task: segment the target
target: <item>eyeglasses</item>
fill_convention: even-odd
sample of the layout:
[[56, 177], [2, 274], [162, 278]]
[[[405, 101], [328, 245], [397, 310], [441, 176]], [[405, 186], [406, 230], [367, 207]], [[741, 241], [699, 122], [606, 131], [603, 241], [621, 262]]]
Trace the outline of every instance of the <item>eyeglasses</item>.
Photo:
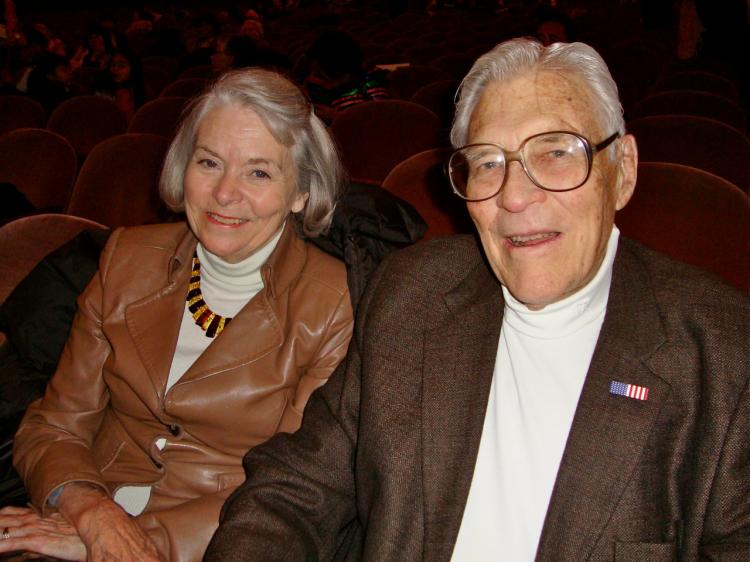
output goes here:
[[508, 151], [495, 144], [487, 143], [467, 145], [453, 152], [448, 161], [447, 170], [453, 190], [458, 196], [468, 201], [482, 201], [497, 196], [504, 184], [508, 163], [518, 161], [529, 178], [536, 186], [544, 190], [560, 192], [573, 190], [583, 185], [590, 175], [593, 157], [614, 142], [621, 134], [616, 132], [594, 146], [582, 135], [566, 131], [554, 131], [534, 135], [524, 140], [517, 151]]

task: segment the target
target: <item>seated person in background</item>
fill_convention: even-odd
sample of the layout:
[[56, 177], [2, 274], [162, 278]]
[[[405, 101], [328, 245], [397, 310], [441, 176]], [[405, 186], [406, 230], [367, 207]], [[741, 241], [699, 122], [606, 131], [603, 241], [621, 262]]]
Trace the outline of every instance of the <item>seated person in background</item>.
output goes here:
[[123, 49], [118, 49], [113, 52], [106, 69], [100, 72], [94, 85], [94, 94], [111, 98], [129, 122], [138, 108], [146, 101], [146, 91], [140, 58], [130, 51]]
[[376, 68], [366, 68], [363, 63], [362, 49], [351, 36], [340, 30], [330, 30], [322, 33], [310, 48], [301, 64], [306, 67], [303, 71], [303, 86], [320, 115], [332, 119], [336, 112], [362, 102], [389, 98], [387, 72]]
[[628, 203], [637, 179], [636, 139], [626, 134], [616, 86], [599, 54], [583, 43], [543, 45], [523, 38], [505, 42], [478, 59], [462, 84], [451, 138], [456, 149], [448, 164], [453, 189], [466, 203], [482, 245], [469, 235], [435, 239], [388, 256], [373, 276], [358, 309], [355, 332], [346, 360], [309, 404], [300, 432], [276, 437], [249, 452], [244, 461], [247, 481], [228, 499], [206, 561], [275, 560], [454, 561], [643, 561], [750, 560], [750, 298], [699, 270], [671, 260], [619, 235], [614, 214]]
[[265, 42], [246, 35], [236, 34], [217, 38], [214, 48], [214, 52], [211, 56], [211, 64], [213, 72], [219, 74], [229, 70], [253, 66], [258, 66], [284, 73], [291, 67], [291, 63], [285, 56], [271, 48]]
[[176, 210], [185, 209], [188, 222], [120, 229], [112, 233], [100, 260], [100, 268], [82, 296], [66, 347], [44, 397], [30, 406], [15, 439], [14, 462], [39, 513], [23, 508], [0, 509], [0, 552], [26, 550], [70, 560], [199, 561], [218, 522], [219, 510], [225, 498], [244, 478], [240, 461], [245, 452], [280, 431], [293, 432], [298, 428], [307, 399], [327, 378], [345, 354], [351, 334], [352, 312], [344, 264], [303, 240], [324, 233], [330, 222], [343, 173], [331, 138], [297, 87], [276, 73], [255, 69], [226, 74], [193, 104], [167, 154], [161, 180], [162, 198]]
[[72, 70], [70, 62], [65, 56], [51, 53], [44, 53], [38, 56], [36, 66], [29, 72], [27, 83], [27, 94], [41, 104], [45, 109], [48, 116], [54, 109], [64, 101], [79, 94], [72, 83]]

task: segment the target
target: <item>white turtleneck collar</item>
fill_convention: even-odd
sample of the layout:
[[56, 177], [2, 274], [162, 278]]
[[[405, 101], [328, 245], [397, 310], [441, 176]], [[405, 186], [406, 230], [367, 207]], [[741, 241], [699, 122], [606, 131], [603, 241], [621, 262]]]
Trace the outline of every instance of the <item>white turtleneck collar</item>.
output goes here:
[[477, 562], [499, 560], [534, 561], [546, 513], [571, 425], [605, 315], [619, 231], [613, 226], [602, 263], [593, 279], [575, 294], [537, 311], [530, 310], [503, 289], [506, 302], [493, 377], [474, 475], [452, 560]]
[[512, 296], [505, 286], [502, 286], [505, 303], [504, 321], [518, 331], [535, 338], [548, 339], [569, 335], [600, 318], [606, 308], [611, 282], [613, 265], [619, 238], [619, 230], [613, 225], [603, 260], [594, 278], [580, 290], [562, 300], [546, 306], [540, 310], [532, 310]]
[[230, 263], [211, 253], [198, 243], [196, 251], [201, 264], [201, 284], [210, 286], [217, 291], [235, 293], [239, 292], [246, 293], [249, 289], [248, 280], [259, 277], [261, 267], [267, 260], [275, 248], [284, 229], [283, 224], [281, 229], [263, 246], [246, 258], [236, 263]]

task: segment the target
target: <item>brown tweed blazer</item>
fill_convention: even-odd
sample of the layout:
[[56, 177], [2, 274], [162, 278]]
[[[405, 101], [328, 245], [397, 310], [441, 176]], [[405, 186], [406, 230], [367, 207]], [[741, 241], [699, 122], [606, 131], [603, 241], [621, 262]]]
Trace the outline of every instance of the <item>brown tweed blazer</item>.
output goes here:
[[[208, 561], [279, 560], [450, 561], [470, 486], [484, 418], [503, 313], [502, 291], [471, 237], [453, 237], [411, 247], [389, 258], [376, 273], [363, 300], [347, 360], [309, 403], [301, 430], [293, 435], [279, 435], [244, 458], [248, 479], [226, 502], [221, 525], [207, 552]], [[581, 395], [549, 507], [537, 555], [538, 561], [587, 561], [750, 560], [750, 298], [692, 268], [669, 260], [621, 237], [607, 313]], [[645, 402], [609, 394], [612, 379], [644, 386], [651, 390]]]

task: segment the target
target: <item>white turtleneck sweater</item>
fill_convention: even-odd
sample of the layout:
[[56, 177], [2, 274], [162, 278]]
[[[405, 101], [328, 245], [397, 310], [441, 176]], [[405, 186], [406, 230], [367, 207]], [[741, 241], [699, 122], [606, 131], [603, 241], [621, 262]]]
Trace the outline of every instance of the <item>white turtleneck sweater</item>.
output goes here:
[[594, 278], [579, 291], [563, 300], [533, 312], [517, 300], [503, 287], [505, 306], [494, 372], [478, 455], [469, 495], [452, 558], [452, 562], [529, 562], [534, 560], [549, 502], [580, 394], [605, 315], [619, 233], [617, 228], [613, 227], [602, 264]]
[[[200, 264], [200, 282], [203, 298], [211, 310], [222, 316], [234, 317], [264, 286], [261, 274], [261, 268], [275, 248], [283, 232], [283, 228], [261, 248], [247, 258], [237, 263], [230, 263], [209, 252], [199, 243], [196, 250]], [[165, 393], [174, 385], [213, 341], [195, 322], [186, 302], [184, 308], [178, 339], [166, 386]], [[144, 510], [150, 497], [151, 486], [123, 486], [114, 493], [114, 501], [132, 515], [138, 515]], [[157, 448], [164, 449], [168, 438], [161, 438], [156, 441]]]

